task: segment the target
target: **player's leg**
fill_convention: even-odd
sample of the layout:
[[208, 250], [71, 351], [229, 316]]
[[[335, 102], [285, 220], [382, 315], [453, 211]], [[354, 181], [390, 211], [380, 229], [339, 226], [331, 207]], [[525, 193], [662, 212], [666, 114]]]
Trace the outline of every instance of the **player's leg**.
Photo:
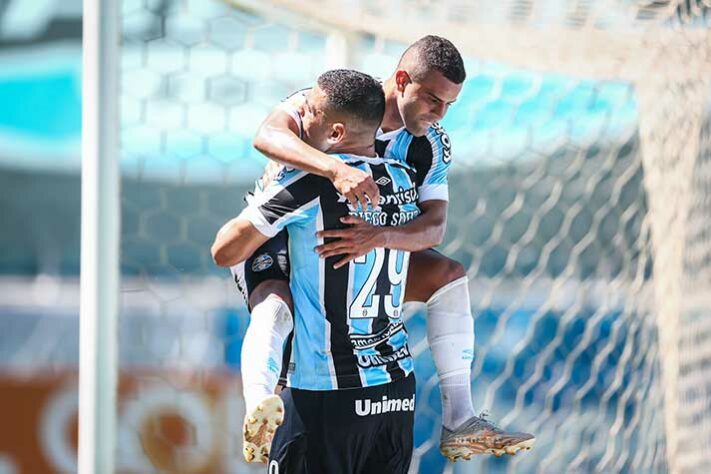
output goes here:
[[367, 457], [366, 465], [361, 472], [368, 473], [375, 472], [385, 474], [408, 474], [413, 452], [415, 396], [416, 389], [414, 372], [408, 377], [386, 385], [388, 405], [388, 412], [380, 415], [370, 415], [380, 417], [380, 426], [372, 448]]
[[473, 454], [493, 453], [498, 455], [506, 453], [515, 454], [519, 449], [530, 448], [536, 438], [526, 433], [507, 433], [485, 419], [475, 416], [471, 394], [471, 367], [474, 345], [474, 323], [471, 311], [468, 281], [463, 266], [457, 262], [431, 249], [411, 254], [405, 300], [425, 302], [427, 306], [427, 336], [440, 383], [443, 428], [440, 449], [449, 459], [468, 458]]
[[284, 343], [293, 328], [290, 293], [288, 284], [281, 280], [267, 280], [258, 285], [250, 294], [249, 301], [252, 308], [250, 322], [243, 341], [241, 370], [243, 383], [243, 394], [245, 401], [245, 417], [243, 431], [243, 453], [247, 462], [267, 462], [275, 429], [281, 424], [284, 414], [284, 406], [275, 390], [281, 370]]
[[473, 358], [474, 338], [474, 323], [471, 310], [466, 273], [462, 265], [434, 250], [411, 253], [406, 290], [406, 300], [424, 302], [427, 306], [427, 337], [439, 379], [442, 402], [442, 422], [444, 427], [453, 429], [475, 415], [471, 395], [471, 363]]
[[232, 269], [236, 282], [246, 299], [251, 311], [250, 322], [243, 341], [241, 370], [246, 411], [244, 430], [244, 454], [247, 461], [266, 462], [273, 434], [283, 416], [283, 406], [280, 399], [273, 394], [281, 372], [284, 343], [293, 327], [291, 292], [288, 284], [289, 274], [287, 250], [289, 241], [286, 232], [282, 232], [259, 248], [245, 263]]
[[251, 410], [264, 398], [275, 393], [275, 389], [282, 369], [284, 344], [293, 328], [292, 307], [291, 295], [288, 281], [280, 280], [266, 280], [258, 285], [250, 294], [249, 298], [250, 314], [250, 322], [243, 340], [242, 351], [242, 367], [243, 390], [247, 412]]

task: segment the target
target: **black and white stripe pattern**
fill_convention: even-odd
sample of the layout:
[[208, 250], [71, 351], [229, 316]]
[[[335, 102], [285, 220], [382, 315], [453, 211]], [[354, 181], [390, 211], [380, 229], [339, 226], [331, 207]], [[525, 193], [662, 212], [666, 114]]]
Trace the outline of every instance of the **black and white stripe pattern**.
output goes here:
[[[363, 386], [357, 361], [349, 336], [349, 326], [347, 302], [348, 298], [349, 266], [344, 266], [336, 270], [332, 266], [340, 260], [343, 256], [334, 256], [325, 259], [323, 263], [324, 277], [322, 290], [325, 316], [330, 328], [329, 339], [334, 371], [338, 389], [355, 388]], [[338, 195], [332, 186], [329, 190], [324, 190], [321, 197], [323, 216], [323, 228], [328, 229], [337, 229], [346, 227], [340, 221], [340, 217], [348, 214], [347, 203], [339, 202]], [[337, 239], [324, 239], [325, 244]]]

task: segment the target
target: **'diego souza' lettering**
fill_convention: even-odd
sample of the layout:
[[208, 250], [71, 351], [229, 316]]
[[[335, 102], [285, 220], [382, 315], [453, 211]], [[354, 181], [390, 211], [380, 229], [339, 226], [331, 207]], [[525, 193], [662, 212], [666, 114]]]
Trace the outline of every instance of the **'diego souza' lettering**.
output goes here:
[[397, 226], [405, 224], [419, 215], [420, 213], [419, 209], [416, 210], [403, 212], [395, 213], [391, 216], [390, 223], [389, 225], [393, 226]]
[[403, 225], [415, 218], [420, 214], [419, 209], [409, 211], [403, 211], [390, 214], [379, 210], [371, 211], [352, 211], [348, 214], [359, 218], [372, 225], [377, 227], [388, 226], [396, 226]]

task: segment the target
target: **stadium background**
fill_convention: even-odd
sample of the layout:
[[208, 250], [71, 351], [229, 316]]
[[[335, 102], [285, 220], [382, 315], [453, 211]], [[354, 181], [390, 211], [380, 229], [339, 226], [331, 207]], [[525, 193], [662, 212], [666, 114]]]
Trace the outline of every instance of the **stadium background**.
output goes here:
[[[468, 77], [460, 98], [443, 122], [454, 144], [449, 227], [442, 250], [467, 266], [472, 282], [472, 305], [476, 316], [475, 405], [511, 428], [537, 432], [536, 450], [513, 459], [485, 458], [466, 465], [471, 472], [556, 472], [568, 464], [581, 471], [642, 469], [646, 473], [666, 470], [656, 330], [646, 307], [629, 305], [648, 299], [653, 264], [638, 129], [639, 108], [632, 83], [543, 73], [467, 58]], [[348, 61], [353, 67], [386, 78], [406, 45], [366, 35], [349, 35], [347, 48], [309, 19], [211, 1], [123, 1], [123, 49], [121, 61], [121, 166], [122, 170], [120, 359], [121, 373], [117, 461], [122, 472], [250, 472], [240, 454], [241, 398], [239, 392], [240, 346], [248, 315], [226, 272], [212, 265], [208, 248], [219, 225], [240, 211], [244, 195], [266, 162], [251, 146], [252, 135], [269, 110], [292, 91], [311, 84], [320, 72]], [[8, 422], [0, 431], [0, 472], [74, 472], [77, 393], [81, 98], [81, 1], [0, 2], [0, 216], [0, 405]], [[437, 451], [440, 406], [433, 365], [425, 343], [425, 318], [419, 307], [408, 320], [418, 379], [415, 473], [453, 472]], [[598, 438], [598, 427], [616, 425], [623, 437]], [[708, 167], [709, 148], [702, 148], [697, 167]]]

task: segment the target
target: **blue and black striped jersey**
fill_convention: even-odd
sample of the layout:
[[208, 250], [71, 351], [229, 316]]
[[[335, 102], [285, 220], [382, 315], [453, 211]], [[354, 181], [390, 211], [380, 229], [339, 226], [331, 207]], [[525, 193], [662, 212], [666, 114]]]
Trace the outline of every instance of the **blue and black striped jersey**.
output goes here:
[[290, 387], [312, 390], [332, 390], [379, 385], [405, 377], [414, 369], [401, 309], [404, 298], [409, 256], [409, 252], [379, 248], [337, 270], [332, 267], [340, 257], [321, 259], [314, 248], [324, 242], [315, 233], [320, 230], [344, 227], [339, 218], [349, 214], [355, 215], [377, 226], [391, 226], [405, 224], [419, 215], [416, 172], [402, 161], [347, 155], [336, 155], [351, 165], [371, 173], [381, 192], [379, 206], [365, 210], [353, 208], [345, 197], [341, 196], [327, 179], [297, 170], [283, 169], [262, 192], [256, 194], [243, 214], [263, 234], [272, 237], [286, 227], [289, 233], [290, 283], [295, 310], [295, 328], [287, 381]]

